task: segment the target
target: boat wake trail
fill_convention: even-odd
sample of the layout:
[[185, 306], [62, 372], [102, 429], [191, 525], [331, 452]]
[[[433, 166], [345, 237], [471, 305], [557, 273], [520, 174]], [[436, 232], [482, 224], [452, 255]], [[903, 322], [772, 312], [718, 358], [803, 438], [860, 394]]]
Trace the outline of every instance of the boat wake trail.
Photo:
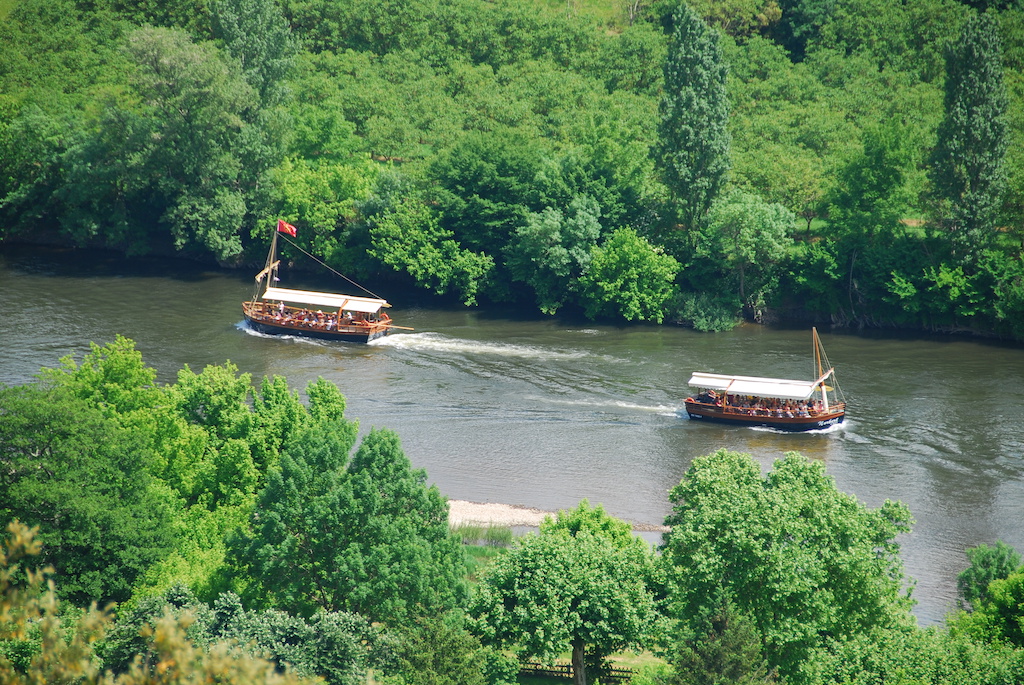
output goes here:
[[782, 430], [767, 426], [750, 426], [749, 429], [754, 431], [774, 433], [784, 435], [824, 435], [833, 433], [844, 432], [848, 426], [848, 422], [836, 424], [820, 429], [812, 429], [794, 432]]
[[305, 344], [321, 347], [328, 346], [329, 341], [325, 341], [298, 335], [276, 334], [268, 334], [257, 331], [250, 327], [247, 322], [242, 321], [237, 323], [235, 327], [248, 335], [255, 337], [274, 340], [285, 340]]
[[525, 359], [580, 359], [593, 356], [586, 352], [575, 350], [555, 350], [544, 347], [470, 340], [450, 337], [440, 333], [416, 333], [410, 334], [393, 335], [372, 341], [371, 346], [389, 347], [397, 349], [464, 355], [486, 355]]
[[619, 400], [610, 399], [604, 400], [563, 400], [547, 397], [534, 399], [548, 403], [599, 410], [621, 411], [633, 413], [638, 412], [675, 417], [684, 409], [678, 406], [660, 404], [656, 405], [646, 404], [640, 404]]

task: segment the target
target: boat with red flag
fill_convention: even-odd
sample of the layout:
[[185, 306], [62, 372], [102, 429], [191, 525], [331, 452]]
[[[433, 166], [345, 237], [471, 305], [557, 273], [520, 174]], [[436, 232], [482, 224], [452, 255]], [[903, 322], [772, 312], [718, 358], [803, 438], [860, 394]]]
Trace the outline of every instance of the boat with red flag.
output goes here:
[[252, 329], [265, 334], [283, 334], [329, 340], [365, 343], [388, 334], [394, 329], [407, 327], [395, 326], [385, 309], [391, 306], [386, 300], [377, 296], [338, 273], [291, 241], [284, 237], [294, 248], [366, 292], [369, 296], [357, 296], [339, 293], [290, 289], [278, 286], [280, 261], [277, 257], [278, 237], [288, 235], [295, 237], [297, 232], [294, 226], [279, 220], [273, 237], [265, 268], [256, 275], [256, 287], [252, 298], [242, 304], [244, 318]]

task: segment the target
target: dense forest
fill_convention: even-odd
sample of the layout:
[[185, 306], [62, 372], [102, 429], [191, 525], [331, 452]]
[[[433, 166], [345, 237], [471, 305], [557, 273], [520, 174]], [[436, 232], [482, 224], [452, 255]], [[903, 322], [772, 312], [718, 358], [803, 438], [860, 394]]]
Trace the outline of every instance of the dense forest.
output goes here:
[[[230, 364], [181, 369], [172, 383], [159, 384], [130, 339], [120, 337], [77, 360], [68, 356], [27, 384], [0, 388], [0, 624], [0, 681], [7, 683], [105, 683], [111, 685], [210, 683], [327, 683], [331, 685], [512, 685], [520, 682], [520, 660], [569, 659], [576, 685], [603, 681], [628, 652], [633, 685], [876, 685], [1016, 685], [1024, 680], [1024, 570], [1019, 553], [1002, 543], [967, 549], [969, 567], [958, 577], [959, 607], [943, 627], [919, 628], [912, 615], [912, 582], [904, 576], [897, 536], [910, 530], [913, 519], [905, 504], [887, 501], [874, 510], [838, 489], [822, 463], [791, 453], [781, 456], [766, 475], [751, 456], [722, 450], [696, 459], [669, 497], [668, 531], [656, 550], [621, 521], [585, 501], [544, 521], [537, 532], [515, 537], [449, 527], [448, 502], [404, 454], [397, 434], [384, 428], [361, 432], [337, 387], [319, 379], [299, 393], [280, 377], [254, 380]], [[505, 547], [480, 547], [481, 540], [500, 542]]]
[[465, 304], [512, 303], [534, 311], [630, 321], [682, 322], [706, 331], [727, 328], [741, 317], [813, 319], [854, 326], [894, 326], [970, 332], [1024, 339], [1024, 8], [1019, 0], [634, 0], [492, 0], [0, 0], [0, 239], [57, 242], [116, 249], [127, 254], [179, 254], [244, 267], [259, 261], [278, 217], [298, 226], [298, 243], [334, 267], [367, 283], [421, 288]]

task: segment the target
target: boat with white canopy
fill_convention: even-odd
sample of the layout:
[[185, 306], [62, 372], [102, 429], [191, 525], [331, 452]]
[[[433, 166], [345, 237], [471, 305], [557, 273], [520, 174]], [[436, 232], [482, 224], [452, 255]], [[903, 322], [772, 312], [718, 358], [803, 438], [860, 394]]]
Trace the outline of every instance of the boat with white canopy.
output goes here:
[[[243, 315], [249, 326], [256, 331], [269, 334], [287, 334], [321, 339], [351, 342], [367, 342], [388, 334], [395, 326], [384, 309], [392, 306], [385, 300], [376, 296], [368, 297], [318, 291], [299, 290], [277, 287], [280, 262], [276, 257], [278, 234], [295, 235], [295, 227], [280, 220], [273, 237], [265, 268], [256, 275], [256, 289], [251, 300], [243, 302]], [[289, 240], [295, 248], [326, 267], [327, 266]]]
[[815, 369], [815, 381], [727, 375], [701, 372], [693, 373], [688, 384], [698, 392], [685, 400], [686, 412], [691, 419], [706, 420], [737, 425], [762, 426], [792, 432], [824, 429], [843, 422], [846, 411], [846, 401], [835, 379], [835, 369], [829, 365], [816, 330], [812, 329]]

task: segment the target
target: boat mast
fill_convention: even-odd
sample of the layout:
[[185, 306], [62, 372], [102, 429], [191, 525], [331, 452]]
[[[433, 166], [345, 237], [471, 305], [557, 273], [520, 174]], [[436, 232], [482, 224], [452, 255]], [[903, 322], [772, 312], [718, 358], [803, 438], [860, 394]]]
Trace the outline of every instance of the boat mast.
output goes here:
[[[812, 327], [812, 334], [814, 349], [815, 364], [817, 369], [817, 377], [822, 378], [823, 372], [821, 356], [821, 343], [817, 333], [816, 327]], [[820, 382], [821, 397], [824, 411], [828, 413], [829, 406], [825, 382], [823, 378]]]
[[256, 284], [252, 301], [254, 302], [262, 297], [260, 292], [262, 283], [264, 277], [268, 278], [267, 284], [269, 288], [276, 280], [277, 270], [280, 262], [275, 260], [276, 254], [276, 248], [278, 236], [276, 229], [273, 234], [271, 245], [268, 255], [266, 264], [263, 270], [256, 274], [255, 279]]

